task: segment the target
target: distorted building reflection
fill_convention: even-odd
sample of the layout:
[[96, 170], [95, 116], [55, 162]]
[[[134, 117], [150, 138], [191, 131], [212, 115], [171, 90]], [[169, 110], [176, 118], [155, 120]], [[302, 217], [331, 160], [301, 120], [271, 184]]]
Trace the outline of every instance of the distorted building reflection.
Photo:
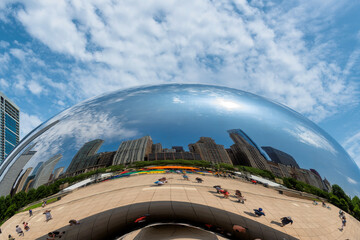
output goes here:
[[125, 164], [129, 164], [138, 161], [144, 161], [146, 156], [152, 151], [152, 147], [153, 143], [151, 138], [152, 137], [148, 136], [141, 137], [143, 138], [133, 140], [125, 141], [121, 143], [114, 157], [113, 165]]
[[259, 148], [253, 140], [249, 137], [240, 129], [227, 130], [230, 136], [234, 143], [230, 148], [232, 150], [232, 154], [234, 158], [236, 165], [245, 165], [261, 169], [270, 171], [270, 167], [269, 167], [266, 159], [261, 153]]
[[271, 161], [278, 163], [284, 164], [285, 165], [289, 165], [295, 167], [300, 168], [298, 164], [292, 156], [282, 151], [272, 147], [268, 146], [262, 146], [261, 148], [264, 150], [271, 159]]
[[223, 145], [217, 144], [216, 143], [212, 138], [208, 137], [200, 137], [200, 140], [195, 143], [189, 145], [190, 152], [200, 154], [202, 160], [210, 162], [214, 164], [223, 163], [232, 164], [231, 160], [226, 151]]

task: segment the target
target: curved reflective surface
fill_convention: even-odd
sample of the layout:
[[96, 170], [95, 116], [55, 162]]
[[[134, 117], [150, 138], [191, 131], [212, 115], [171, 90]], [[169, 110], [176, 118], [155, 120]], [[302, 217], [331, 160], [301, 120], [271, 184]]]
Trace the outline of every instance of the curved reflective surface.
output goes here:
[[183, 159], [204, 160], [216, 163], [243, 164], [272, 171], [275, 175], [293, 177], [325, 190], [329, 188], [329, 184], [339, 184], [349, 195], [359, 195], [360, 170], [341, 146], [319, 127], [299, 114], [279, 104], [249, 93], [233, 89], [213, 86], [172, 84], [129, 89], [110, 93], [85, 101], [62, 112], [41, 125], [22, 140], [0, 167], [0, 195], [5, 195], [35, 188], [64, 176], [71, 176], [96, 167], [130, 163], [136, 161], [163, 159]]

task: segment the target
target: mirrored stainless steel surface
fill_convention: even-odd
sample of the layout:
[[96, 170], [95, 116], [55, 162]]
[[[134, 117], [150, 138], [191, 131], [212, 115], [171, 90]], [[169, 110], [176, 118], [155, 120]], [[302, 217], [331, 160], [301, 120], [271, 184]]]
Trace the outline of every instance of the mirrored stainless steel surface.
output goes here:
[[[324, 179], [333, 184], [338, 184], [350, 195], [359, 195], [360, 171], [356, 164], [339, 144], [318, 126], [298, 113], [282, 105], [264, 98], [239, 90], [216, 86], [172, 84], [136, 88], [113, 92], [87, 100], [64, 111], [42, 124], [22, 140], [0, 167], [0, 196], [38, 187], [61, 177], [82, 172], [93, 167], [112, 164], [125, 164], [135, 161], [147, 159], [177, 158], [210, 160], [215, 164], [219, 162], [230, 163], [238, 163], [242, 161], [273, 172], [279, 169], [290, 176], [295, 176], [325, 188]], [[201, 149], [207, 143], [217, 149], [218, 156], [205, 156]], [[247, 154], [251, 154], [255, 161], [245, 160]], [[247, 149], [254, 149], [255, 153], [240, 153]], [[178, 147], [177, 156], [172, 149], [174, 145]], [[284, 155], [283, 160], [275, 159], [278, 155]]]

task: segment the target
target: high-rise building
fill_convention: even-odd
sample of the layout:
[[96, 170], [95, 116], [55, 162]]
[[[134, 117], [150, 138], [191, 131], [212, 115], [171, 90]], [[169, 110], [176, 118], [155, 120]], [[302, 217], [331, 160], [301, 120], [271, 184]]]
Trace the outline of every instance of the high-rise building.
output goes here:
[[104, 141], [100, 139], [95, 139], [95, 140], [87, 142], [83, 145], [73, 158], [66, 172], [67, 174], [71, 174], [87, 167], [87, 160], [89, 160], [89, 157], [95, 155], [100, 148]]
[[1, 92], [0, 93], [0, 132], [0, 165], [19, 142], [19, 107], [10, 100]]
[[290, 155], [282, 151], [269, 146], [263, 146], [262, 148], [267, 154], [271, 159], [273, 162], [280, 163], [286, 165], [292, 166], [298, 168], [300, 168], [295, 159]]
[[270, 171], [270, 166], [269, 168], [266, 158], [262, 154], [260, 150], [254, 142], [240, 129], [233, 129], [228, 131], [229, 135], [235, 144], [230, 147], [235, 156], [235, 160], [242, 165], [246, 165], [257, 168]]
[[197, 142], [189, 145], [190, 152], [192, 152], [200, 154], [202, 160], [203, 160], [214, 163], [214, 164], [223, 163], [232, 164], [231, 160], [226, 151], [223, 145], [216, 144], [214, 140], [212, 138], [208, 137], [200, 137], [200, 140]]
[[114, 157], [113, 164], [113, 165], [126, 164], [132, 163], [138, 161], [144, 161], [148, 154], [151, 153], [152, 149], [153, 142], [150, 136], [145, 136], [143, 137], [138, 139], [126, 141], [122, 142], [119, 147]]

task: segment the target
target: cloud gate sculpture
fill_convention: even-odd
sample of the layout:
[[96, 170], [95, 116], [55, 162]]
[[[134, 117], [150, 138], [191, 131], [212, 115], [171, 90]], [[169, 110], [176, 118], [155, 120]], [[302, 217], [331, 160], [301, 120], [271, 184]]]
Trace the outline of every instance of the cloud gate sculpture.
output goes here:
[[[162, 160], [205, 161], [209, 168], [215, 169], [221, 166], [241, 165], [272, 173], [278, 183], [282, 183], [281, 179], [292, 178], [327, 192], [331, 191], [331, 185], [338, 184], [350, 196], [359, 195], [360, 170], [355, 163], [338, 143], [315, 124], [296, 112], [282, 105], [249, 93], [229, 88], [204, 85], [195, 85], [171, 84], [136, 88], [113, 92], [83, 102], [64, 111], [42, 124], [26, 136], [11, 153], [0, 167], [0, 196], [13, 195], [22, 191], [26, 192], [44, 185], [48, 185], [60, 179], [71, 177], [101, 168], [118, 165], [134, 167], [136, 162]], [[153, 218], [171, 220], [176, 211], [172, 208], [171, 214], [159, 216], [152, 214]], [[156, 206], [166, 206], [166, 202], [158, 200]], [[137, 182], [136, 177], [132, 177], [132, 181]], [[195, 220], [187, 219], [195, 225]], [[155, 211], [161, 213], [161, 207]], [[175, 203], [181, 205], [181, 200]], [[142, 203], [137, 203], [140, 209]]]

